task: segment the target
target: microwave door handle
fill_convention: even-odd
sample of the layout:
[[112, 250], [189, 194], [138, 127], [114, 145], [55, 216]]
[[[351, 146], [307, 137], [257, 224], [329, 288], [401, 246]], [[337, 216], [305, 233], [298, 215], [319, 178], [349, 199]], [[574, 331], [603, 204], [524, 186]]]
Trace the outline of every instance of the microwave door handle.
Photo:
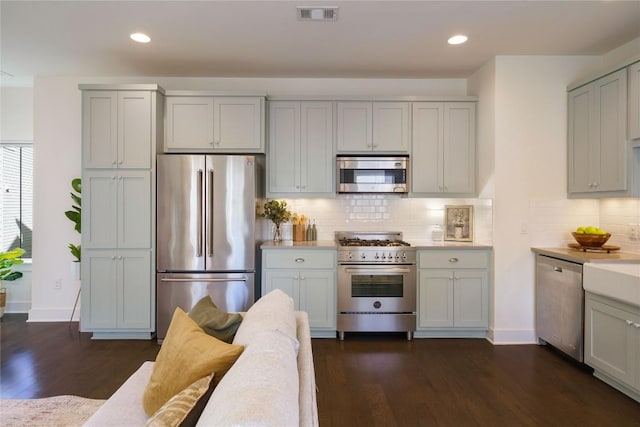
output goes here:
[[201, 258], [202, 254], [202, 245], [203, 241], [202, 237], [203, 231], [203, 199], [203, 173], [202, 169], [198, 169], [197, 172], [197, 237], [197, 252], [196, 256]]
[[208, 209], [208, 222], [207, 243], [206, 241], [207, 249], [207, 253], [208, 257], [213, 257], [213, 239], [214, 229], [213, 231], [214, 217], [214, 172], [212, 168], [208, 172], [208, 194], [209, 198]]

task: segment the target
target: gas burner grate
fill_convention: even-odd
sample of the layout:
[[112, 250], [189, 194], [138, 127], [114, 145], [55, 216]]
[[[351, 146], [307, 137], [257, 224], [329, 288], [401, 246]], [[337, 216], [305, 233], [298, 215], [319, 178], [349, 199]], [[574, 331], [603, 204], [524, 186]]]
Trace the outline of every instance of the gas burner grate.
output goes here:
[[402, 240], [376, 239], [345, 238], [339, 239], [340, 246], [359, 247], [365, 246], [370, 247], [395, 247], [410, 246], [410, 244]]

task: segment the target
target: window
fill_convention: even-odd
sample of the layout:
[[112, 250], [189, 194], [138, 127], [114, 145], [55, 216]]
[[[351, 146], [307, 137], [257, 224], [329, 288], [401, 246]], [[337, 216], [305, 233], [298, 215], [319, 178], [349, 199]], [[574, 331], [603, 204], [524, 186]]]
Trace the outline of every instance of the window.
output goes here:
[[33, 223], [32, 219], [33, 193], [33, 148], [31, 144], [23, 143], [0, 143], [0, 192], [2, 196], [0, 207], [0, 250], [5, 251], [20, 247], [25, 250], [24, 258], [32, 258], [32, 229]]

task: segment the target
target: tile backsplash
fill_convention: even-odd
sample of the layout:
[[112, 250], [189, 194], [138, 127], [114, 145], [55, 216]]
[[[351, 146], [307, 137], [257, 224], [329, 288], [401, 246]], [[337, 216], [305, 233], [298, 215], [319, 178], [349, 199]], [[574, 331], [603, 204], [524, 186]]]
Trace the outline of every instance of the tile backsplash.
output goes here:
[[[474, 209], [474, 242], [493, 244], [493, 199], [442, 199], [402, 197], [394, 195], [355, 194], [351, 195], [339, 195], [335, 198], [286, 199], [293, 212], [307, 215], [317, 226], [319, 240], [333, 240], [335, 231], [401, 231], [406, 240], [430, 240], [435, 226], [445, 226], [445, 205], [472, 205]], [[640, 229], [640, 199], [625, 198], [621, 199], [585, 199], [531, 200], [528, 219], [530, 243], [531, 247], [564, 247], [575, 242], [571, 234], [577, 226], [595, 225], [613, 234], [608, 244], [620, 246], [623, 251], [640, 253], [640, 239], [636, 239], [630, 234], [631, 224], [636, 224], [636, 229]], [[267, 240], [272, 236], [266, 229], [262, 240]], [[286, 227], [283, 236], [287, 237]]]
[[530, 219], [531, 246], [538, 247], [563, 247], [570, 243], [576, 243], [571, 234], [577, 227], [590, 225], [597, 226], [611, 233], [613, 237], [606, 243], [619, 246], [625, 251], [632, 252], [640, 252], [640, 240], [633, 238], [630, 233], [631, 224], [640, 224], [640, 199], [635, 198], [623, 198], [619, 199], [613, 199], [531, 200], [530, 205]]
[[445, 216], [445, 205], [472, 205], [474, 209], [474, 242], [492, 243], [493, 216], [491, 199], [433, 199], [404, 197], [395, 195], [357, 194], [352, 195], [339, 195], [334, 199], [286, 199], [293, 212], [307, 215], [311, 221], [316, 223], [319, 240], [333, 240], [335, 231], [401, 231], [405, 240], [431, 240], [432, 231], [436, 225], [444, 226]]

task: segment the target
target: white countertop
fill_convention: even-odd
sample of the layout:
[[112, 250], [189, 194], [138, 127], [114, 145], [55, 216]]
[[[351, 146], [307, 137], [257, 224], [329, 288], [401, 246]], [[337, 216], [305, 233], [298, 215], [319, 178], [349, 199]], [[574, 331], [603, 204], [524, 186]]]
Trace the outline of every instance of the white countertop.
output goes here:
[[585, 291], [611, 298], [629, 304], [640, 307], [640, 263], [635, 263], [623, 264], [617, 263], [613, 264], [603, 263], [585, 263], [583, 267], [583, 287]]
[[491, 243], [481, 242], [471, 242], [449, 241], [440, 241], [440, 242], [429, 240], [408, 240], [409, 244], [419, 250], [440, 249], [469, 249], [473, 250], [492, 249], [493, 247]]

